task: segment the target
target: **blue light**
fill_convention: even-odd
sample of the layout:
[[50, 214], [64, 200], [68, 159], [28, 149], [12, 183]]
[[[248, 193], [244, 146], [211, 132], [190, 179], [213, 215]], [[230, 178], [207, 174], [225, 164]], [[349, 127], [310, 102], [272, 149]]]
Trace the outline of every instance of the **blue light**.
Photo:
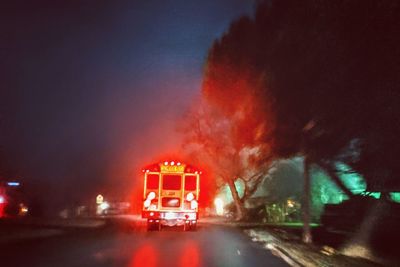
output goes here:
[[8, 182], [8, 184], [7, 182], [8, 186], [18, 186], [21, 184], [18, 182]]

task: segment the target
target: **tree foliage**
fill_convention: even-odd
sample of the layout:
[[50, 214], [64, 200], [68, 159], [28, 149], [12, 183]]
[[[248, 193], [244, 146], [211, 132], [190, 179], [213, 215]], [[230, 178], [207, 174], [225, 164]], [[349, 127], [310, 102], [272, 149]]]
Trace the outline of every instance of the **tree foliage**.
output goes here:
[[400, 133], [400, 54], [400, 3], [394, 0], [382, 1], [368, 0], [364, 1], [346, 0], [332, 1], [310, 0], [303, 1], [287, 0], [283, 1], [261, 1], [253, 18], [243, 17], [233, 22], [227, 33], [213, 44], [208, 56], [203, 87], [203, 96], [211, 103], [219, 107], [228, 118], [233, 118], [234, 146], [261, 143], [266, 157], [289, 157], [300, 154], [306, 155], [314, 163], [321, 165], [339, 183], [335, 176], [336, 171], [334, 161], [343, 161], [364, 176], [370, 188], [382, 191], [400, 187], [398, 176], [400, 168], [396, 158], [400, 151], [400, 143], [396, 141]]

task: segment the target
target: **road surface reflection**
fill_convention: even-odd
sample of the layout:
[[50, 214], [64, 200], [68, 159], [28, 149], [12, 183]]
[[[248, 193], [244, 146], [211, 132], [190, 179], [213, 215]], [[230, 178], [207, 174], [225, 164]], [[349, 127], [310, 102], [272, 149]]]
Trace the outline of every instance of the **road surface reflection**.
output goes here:
[[[166, 266], [189, 267], [200, 267], [202, 257], [200, 248], [197, 241], [187, 236], [183, 238], [179, 235], [185, 235], [185, 233], [175, 233], [169, 232], [167, 233], [151, 233], [146, 242], [140, 243], [138, 245], [133, 252], [133, 255], [129, 267], [147, 267]], [[153, 236], [153, 234], [158, 235], [160, 236]]]
[[134, 255], [133, 260], [129, 267], [156, 267], [158, 263], [159, 254], [156, 249], [153, 245], [149, 243], [144, 243], [146, 244], [143, 244], [136, 250]]

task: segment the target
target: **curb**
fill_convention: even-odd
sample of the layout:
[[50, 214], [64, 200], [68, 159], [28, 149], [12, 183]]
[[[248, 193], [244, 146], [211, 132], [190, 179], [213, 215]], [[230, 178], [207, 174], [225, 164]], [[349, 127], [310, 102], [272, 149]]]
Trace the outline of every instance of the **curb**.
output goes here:
[[275, 246], [270, 243], [269, 243], [265, 245], [267, 249], [271, 250], [271, 253], [281, 258], [292, 267], [304, 267], [304, 266], [292, 257], [291, 257], [289, 253], [288, 253], [283, 249], [281, 247]]
[[269, 237], [269, 240], [259, 240], [257, 236], [253, 230], [247, 230], [246, 233], [247, 234], [251, 237], [253, 241], [257, 242], [261, 242], [265, 243], [264, 247], [271, 251], [271, 253], [281, 258], [292, 267], [303, 267], [305, 266], [289, 254], [286, 250], [276, 244], [275, 240], [277, 240], [277, 237], [270, 233], [268, 233]]

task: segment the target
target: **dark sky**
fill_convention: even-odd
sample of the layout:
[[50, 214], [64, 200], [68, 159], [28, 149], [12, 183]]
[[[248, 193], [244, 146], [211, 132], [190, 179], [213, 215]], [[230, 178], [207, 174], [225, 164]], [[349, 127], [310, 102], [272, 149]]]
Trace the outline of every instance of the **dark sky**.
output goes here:
[[69, 1], [31, 1], [10, 6], [3, 5], [0, 12], [0, 87], [0, 157], [3, 174], [18, 177], [36, 191], [52, 198], [55, 203], [67, 202], [73, 199], [81, 199], [98, 191], [128, 192], [139, 168], [163, 154], [176, 150], [181, 139], [175, 132], [176, 124], [199, 93], [205, 57], [212, 41], [226, 31], [231, 20], [244, 13], [249, 14], [253, 9], [253, 0], [175, 0], [115, 1], [93, 0], [73, 0]]

